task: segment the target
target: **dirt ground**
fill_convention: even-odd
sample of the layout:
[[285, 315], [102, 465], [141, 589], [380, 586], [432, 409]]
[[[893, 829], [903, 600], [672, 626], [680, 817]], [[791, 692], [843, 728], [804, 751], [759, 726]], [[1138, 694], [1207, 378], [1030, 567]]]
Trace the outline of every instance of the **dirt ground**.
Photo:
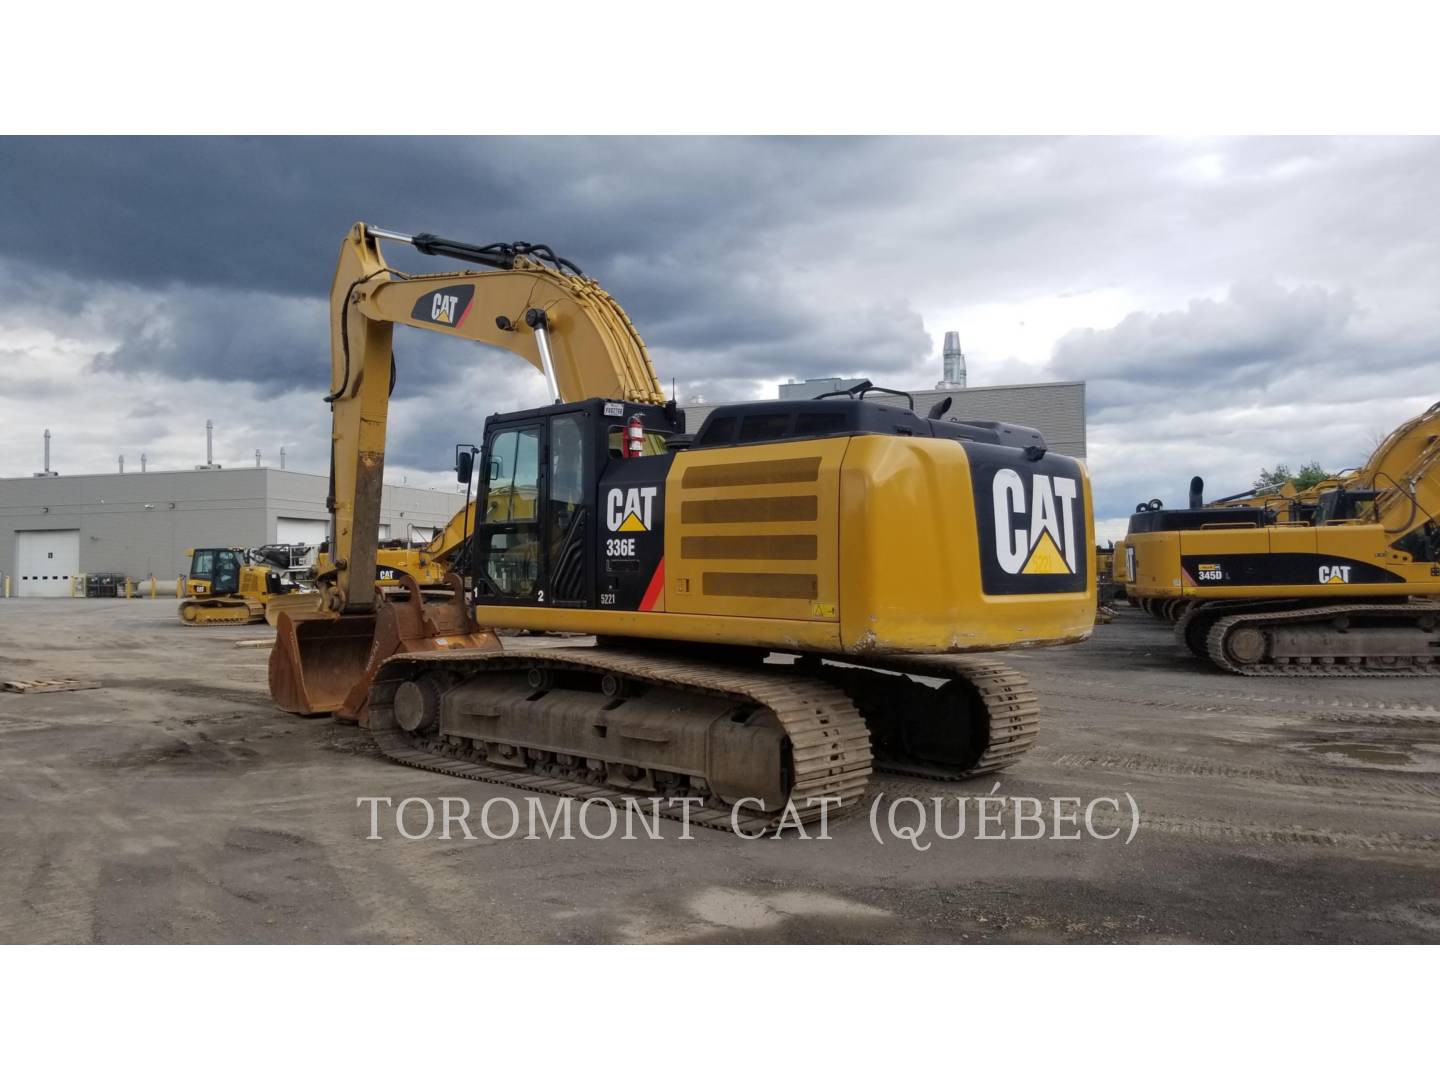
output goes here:
[[[744, 840], [728, 833], [664, 825], [661, 840], [627, 839], [487, 838], [479, 825], [479, 806], [495, 796], [525, 804], [526, 792], [407, 769], [381, 759], [358, 729], [286, 715], [269, 704], [263, 650], [233, 644], [269, 634], [266, 626], [197, 629], [178, 624], [173, 601], [44, 601], [0, 600], [0, 679], [98, 678], [102, 689], [34, 695], [0, 693], [0, 942], [1440, 942], [1440, 686], [1427, 679], [1247, 679], [1211, 672], [1173, 643], [1169, 628], [1129, 609], [1082, 646], [1011, 655], [1040, 691], [1045, 721], [1037, 749], [1005, 775], [995, 798], [1077, 799], [1082, 837], [1013, 839], [980, 839], [974, 802], [963, 838], [902, 841], [885, 827], [894, 798], [942, 799], [945, 831], [956, 832], [957, 796], [991, 796], [994, 779], [947, 785], [879, 775], [878, 841], [867, 810], [830, 824], [830, 839]], [[363, 797], [468, 798], [475, 838], [405, 840], [382, 804], [376, 841]], [[1083, 806], [1100, 797], [1091, 833], [1084, 832]], [[896, 821], [915, 823], [916, 803], [905, 803]]]

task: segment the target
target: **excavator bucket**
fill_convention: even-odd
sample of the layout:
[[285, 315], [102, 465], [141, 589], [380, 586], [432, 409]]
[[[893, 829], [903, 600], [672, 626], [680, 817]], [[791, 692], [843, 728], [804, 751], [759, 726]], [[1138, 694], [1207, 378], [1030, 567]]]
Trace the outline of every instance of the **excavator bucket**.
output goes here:
[[359, 680], [366, 667], [377, 619], [376, 615], [341, 616], [328, 613], [303, 614], [281, 610], [276, 621], [277, 638], [269, 659], [269, 683], [273, 700], [285, 711], [301, 715], [314, 715], [334, 712]]
[[282, 610], [277, 620], [277, 639], [269, 661], [270, 690], [277, 704], [286, 711], [302, 715], [330, 713], [343, 720], [365, 724], [368, 693], [376, 671], [391, 656], [406, 653], [474, 649], [496, 652], [502, 647], [494, 632], [478, 627], [465, 602], [462, 583], [456, 574], [446, 578], [451, 593], [444, 596], [426, 595], [408, 574], [400, 579], [404, 592], [378, 604], [374, 614], [341, 616], [323, 612], [307, 615]]

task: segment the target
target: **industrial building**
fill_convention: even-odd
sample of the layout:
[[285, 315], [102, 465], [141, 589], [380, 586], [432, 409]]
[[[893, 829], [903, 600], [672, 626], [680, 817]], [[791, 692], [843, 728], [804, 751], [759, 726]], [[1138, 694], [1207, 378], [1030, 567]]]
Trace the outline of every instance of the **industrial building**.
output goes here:
[[[12, 596], [69, 596], [77, 575], [118, 572], [138, 581], [152, 576], [169, 584], [188, 569], [187, 549], [208, 546], [254, 547], [269, 543], [320, 544], [328, 532], [328, 477], [265, 467], [61, 476], [49, 472], [0, 481], [0, 575], [9, 576]], [[423, 543], [463, 505], [464, 495], [388, 485], [384, 488], [380, 538]]]

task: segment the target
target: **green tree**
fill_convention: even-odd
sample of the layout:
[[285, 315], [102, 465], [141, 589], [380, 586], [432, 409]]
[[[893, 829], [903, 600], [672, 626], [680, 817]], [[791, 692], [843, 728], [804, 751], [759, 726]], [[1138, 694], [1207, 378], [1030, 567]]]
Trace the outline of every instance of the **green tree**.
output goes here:
[[1304, 492], [1330, 475], [1316, 460], [1300, 467], [1298, 471], [1284, 464], [1277, 465], [1275, 469], [1262, 469], [1260, 475], [1255, 482], [1255, 488], [1282, 487], [1287, 481], [1293, 483], [1297, 492]]

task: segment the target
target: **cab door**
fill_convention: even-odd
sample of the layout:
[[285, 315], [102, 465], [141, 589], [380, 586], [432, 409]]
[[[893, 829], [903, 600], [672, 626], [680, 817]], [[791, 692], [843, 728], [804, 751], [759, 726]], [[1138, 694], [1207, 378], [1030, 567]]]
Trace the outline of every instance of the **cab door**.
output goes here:
[[240, 562], [239, 555], [235, 551], [221, 550], [215, 553], [212, 583], [212, 593], [216, 595], [231, 595], [239, 592]]
[[544, 585], [542, 577], [541, 479], [544, 421], [529, 421], [495, 428], [487, 434], [484, 457], [485, 487], [477, 516], [475, 552], [477, 564], [476, 602], [482, 603], [545, 603]]

